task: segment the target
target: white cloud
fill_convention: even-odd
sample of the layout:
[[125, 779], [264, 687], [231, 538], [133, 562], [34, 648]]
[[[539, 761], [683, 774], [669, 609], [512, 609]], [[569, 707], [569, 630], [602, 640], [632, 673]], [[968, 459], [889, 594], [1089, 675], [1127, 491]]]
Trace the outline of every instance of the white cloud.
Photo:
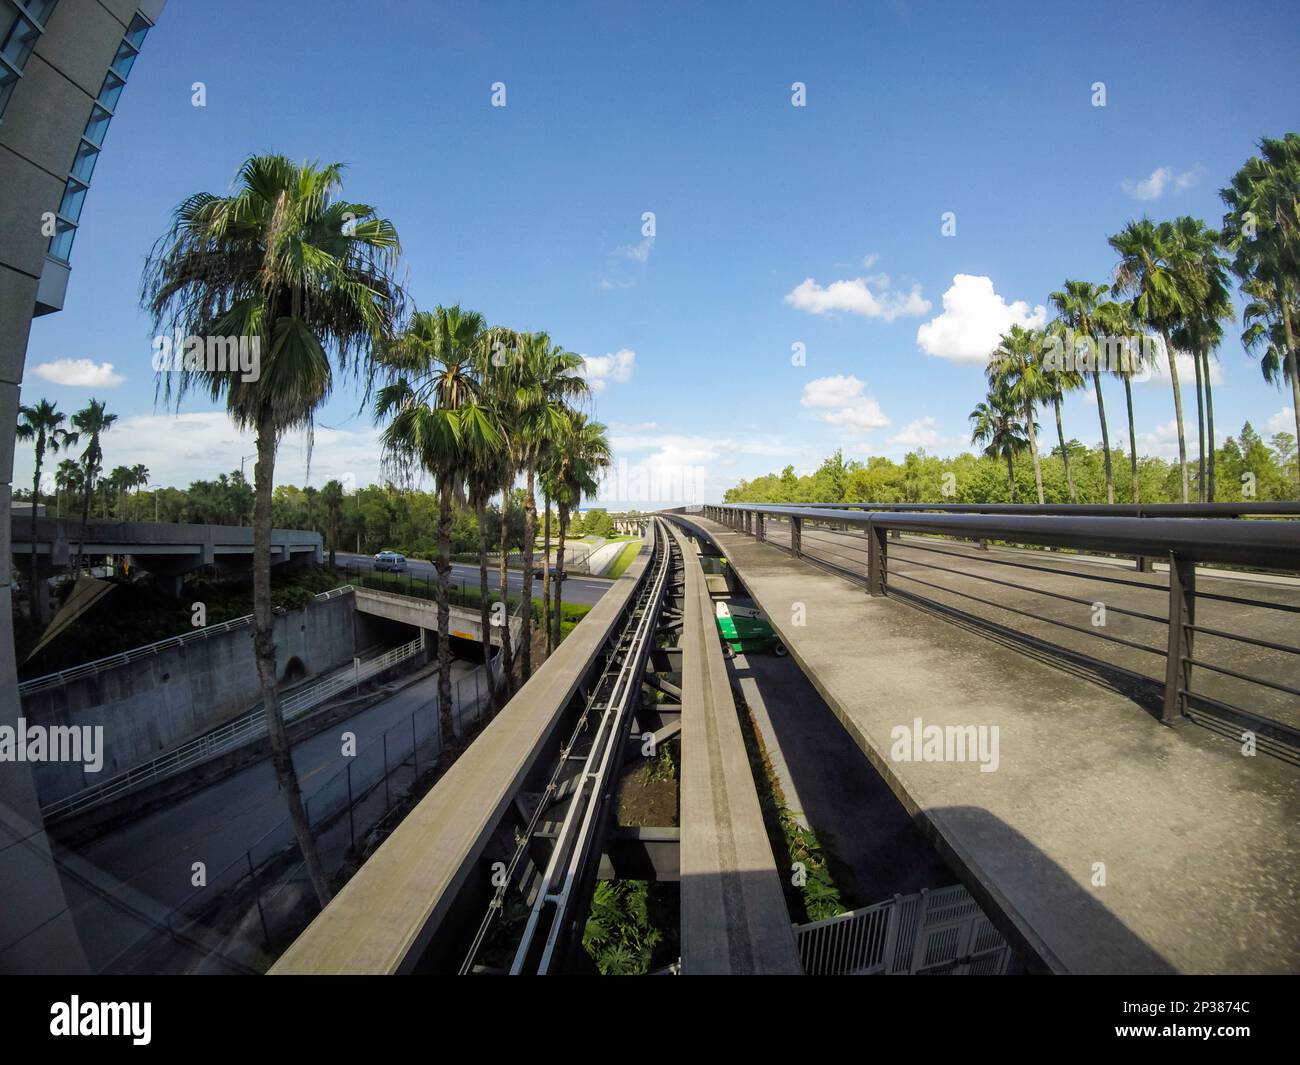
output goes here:
[[1159, 199], [1171, 187], [1178, 193], [1190, 187], [1197, 181], [1203, 171], [1199, 164], [1191, 169], [1178, 174], [1166, 167], [1158, 167], [1147, 178], [1137, 181], [1126, 179], [1121, 182], [1121, 187], [1126, 194], [1139, 201], [1151, 201]]
[[931, 303], [922, 297], [919, 283], [906, 292], [892, 291], [889, 277], [883, 274], [870, 277], [834, 281], [824, 288], [811, 277], [807, 278], [784, 297], [786, 303], [798, 309], [814, 314], [844, 312], [889, 322], [901, 316], [917, 316], [927, 313], [931, 308]]
[[613, 251], [613, 255], [623, 257], [641, 263], [647, 262], [654, 247], [655, 241], [655, 236], [646, 236], [638, 244], [620, 246]]
[[[1171, 381], [1168, 360], [1164, 353], [1164, 347], [1162, 342], [1160, 346], [1161, 353], [1154, 361], [1147, 364], [1138, 372], [1133, 375], [1132, 380], [1134, 384], [1157, 384], [1167, 388], [1171, 386]], [[1181, 388], [1194, 387], [1196, 370], [1192, 357], [1186, 352], [1178, 351], [1175, 355]], [[1210, 382], [1212, 386], [1222, 384], [1223, 380], [1222, 364], [1213, 358], [1210, 362]]]
[[[1178, 457], [1177, 422], [1173, 419], [1148, 432], [1138, 431], [1137, 436], [1137, 450], [1139, 455], [1148, 455], [1176, 462]], [[1184, 433], [1187, 456], [1190, 462], [1194, 461], [1198, 451], [1198, 430], [1194, 410], [1189, 420], [1185, 410], [1184, 415]], [[1112, 431], [1112, 448], [1117, 446], [1115, 437]], [[1123, 439], [1127, 442], [1126, 430]]]
[[87, 357], [79, 359], [61, 359], [37, 365], [31, 368], [36, 375], [55, 384], [73, 387], [102, 388], [113, 388], [121, 384], [125, 379], [122, 375], [116, 373], [111, 363], [96, 363]]
[[869, 269], [875, 265], [879, 261], [880, 257], [879, 253], [872, 252], [863, 257], [862, 264], [863, 268]]
[[1046, 309], [1040, 305], [1031, 308], [1025, 301], [1015, 301], [1009, 304], [995, 291], [991, 278], [984, 276], [957, 274], [943, 297], [943, 312], [917, 329], [917, 344], [927, 354], [960, 362], [983, 363], [996, 347], [1000, 336], [1014, 324], [1027, 328], [1040, 328], [1046, 322]]
[[610, 278], [602, 278], [599, 284], [599, 288], [606, 291], [615, 290], [622, 290], [634, 287], [635, 282], [630, 281], [626, 281]]
[[1270, 435], [1281, 432], [1289, 433], [1294, 436], [1296, 432], [1295, 407], [1285, 407], [1267, 419], [1266, 428]]
[[889, 438], [889, 443], [906, 447], [935, 447], [939, 445], [941, 438], [935, 418], [927, 416], [913, 421], [903, 428], [900, 432]]
[[801, 407], [819, 411], [818, 418], [829, 425], [855, 433], [860, 433], [888, 425], [890, 421], [874, 398], [864, 394], [864, 382], [852, 375], [835, 375], [813, 380], [805, 385], [800, 402]]
[[600, 356], [582, 356], [584, 362], [583, 373], [593, 391], [602, 392], [609, 382], [625, 383], [632, 378], [636, 356], [633, 350], [624, 348], [613, 353]]

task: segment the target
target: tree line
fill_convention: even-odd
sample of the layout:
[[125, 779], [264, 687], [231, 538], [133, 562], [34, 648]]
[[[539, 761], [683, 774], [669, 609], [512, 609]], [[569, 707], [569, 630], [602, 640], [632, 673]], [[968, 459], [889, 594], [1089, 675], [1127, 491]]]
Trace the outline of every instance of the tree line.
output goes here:
[[[1118, 258], [1110, 284], [1070, 279], [1049, 297], [1056, 317], [1041, 330], [1012, 325], [986, 363], [987, 395], [970, 413], [973, 443], [984, 445], [983, 454], [1005, 464], [1009, 497], [1018, 498], [1014, 459], [1027, 451], [1034, 471], [1034, 491], [1040, 504], [1047, 499], [1037, 419], [1038, 408], [1051, 406], [1069, 502], [1080, 496], [1061, 418], [1061, 401], [1068, 392], [1092, 386], [1100, 422], [1105, 502], [1116, 502], [1116, 473], [1102, 387], [1103, 373], [1119, 378], [1124, 386], [1128, 432], [1128, 496], [1133, 502], [1152, 501], [1144, 496], [1133, 411], [1132, 378], [1163, 360], [1172, 388], [1178, 445], [1176, 500], [1210, 501], [1226, 498], [1219, 476], [1221, 451], [1215, 441], [1211, 363], [1234, 315], [1229, 275], [1234, 275], [1246, 300], [1240, 337], [1247, 351], [1258, 356], [1264, 380], [1279, 387], [1289, 383], [1298, 437], [1300, 433], [1300, 377], [1297, 373], [1297, 332], [1300, 328], [1300, 134], [1290, 133], [1279, 139], [1267, 138], [1220, 192], [1226, 210], [1219, 230], [1187, 215], [1171, 221], [1132, 220], [1108, 241]], [[1178, 357], [1181, 352], [1191, 361], [1195, 384], [1198, 454], [1189, 459]]]

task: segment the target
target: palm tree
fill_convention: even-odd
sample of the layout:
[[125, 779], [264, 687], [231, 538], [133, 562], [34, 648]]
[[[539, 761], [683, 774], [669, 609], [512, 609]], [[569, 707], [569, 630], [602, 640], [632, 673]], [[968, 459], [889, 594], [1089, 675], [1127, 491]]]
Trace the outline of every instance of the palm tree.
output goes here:
[[582, 357], [555, 346], [545, 333], [522, 334], [516, 352], [495, 372], [499, 380], [492, 388], [500, 423], [507, 433], [511, 472], [506, 495], [517, 471], [525, 475], [522, 594], [525, 606], [521, 614], [520, 652], [523, 679], [531, 675], [533, 550], [536, 532], [536, 508], [535, 501], [537, 473], [547, 447], [567, 430], [572, 402], [588, 395], [588, 385], [581, 375]]
[[[78, 440], [78, 434], [64, 428], [68, 416], [57, 410], [57, 405], [41, 398], [34, 406], [20, 405], [16, 433], [17, 440], [34, 442], [34, 466], [31, 519], [31, 542], [29, 562], [29, 605], [32, 618], [37, 618], [39, 614], [37, 540], [37, 514], [40, 497], [40, 476], [46, 452], [58, 453], [61, 448], [74, 446]], [[58, 491], [56, 479], [56, 497]]]
[[1106, 291], [1106, 286], [1078, 280], [1066, 280], [1062, 290], [1051, 293], [1049, 298], [1057, 310], [1060, 318], [1070, 330], [1086, 339], [1092, 354], [1092, 375], [1101, 427], [1105, 477], [1108, 503], [1114, 504], [1114, 493], [1110, 443], [1102, 390], [1094, 319], [1096, 309]]
[[1006, 394], [1010, 400], [1023, 414], [1034, 471], [1038, 503], [1045, 503], [1041, 464], [1037, 443], [1034, 406], [1050, 394], [1051, 387], [1044, 375], [1041, 360], [1042, 334], [1013, 324], [1009, 332], [1002, 336], [986, 367], [986, 374], [992, 391]]
[[[1058, 438], [1071, 503], [1077, 503], [1077, 492], [1073, 477], [1069, 450], [1064, 434], [1061, 407], [1064, 394], [1084, 388], [1084, 376], [1076, 370], [1064, 367], [1050, 368], [1040, 363], [1042, 375], [1053, 405]], [[1067, 325], [1058, 319], [1048, 324], [1043, 333], [1044, 337], [1054, 337], [1061, 344], [1063, 352], [1069, 335]]]
[[1104, 335], [1111, 338], [1122, 338], [1120, 364], [1110, 368], [1122, 381], [1125, 389], [1128, 430], [1130, 445], [1130, 467], [1132, 502], [1140, 503], [1140, 487], [1132, 388], [1132, 376], [1146, 367], [1147, 354], [1129, 303], [1114, 301], [1106, 301], [1098, 305], [1094, 317], [1097, 326]]
[[403, 296], [392, 274], [400, 246], [395, 228], [368, 205], [335, 198], [341, 186], [341, 165], [298, 164], [280, 155], [251, 156], [239, 169], [231, 195], [194, 194], [176, 208], [170, 229], [153, 248], [145, 267], [141, 299], [154, 318], [155, 333], [247, 337], [260, 347], [256, 375], [210, 368], [164, 372], [160, 390], [179, 405], [189, 387], [196, 387], [214, 401], [223, 398], [235, 425], [256, 432], [254, 523], [254, 648], [275, 771], [317, 899], [323, 905], [331, 895], [310, 828], [278, 700], [271, 592], [272, 500], [276, 449], [285, 432], [311, 428], [315, 411], [331, 392], [335, 362], [343, 374], [368, 370], [370, 350], [390, 334]]
[[[148, 484], [150, 477], [150, 472], [147, 467], [142, 464], [136, 464], [130, 470], [132, 483], [132, 487], [136, 490], [137, 500], [140, 488]], [[138, 506], [133, 509], [138, 515]]]
[[976, 406], [969, 416], [972, 427], [972, 443], [985, 445], [983, 453], [986, 457], [1004, 459], [1007, 465], [1011, 503], [1016, 502], [1013, 457], [1029, 446], [1025, 428], [1019, 421], [1016, 400], [1003, 388], [992, 388], [985, 400]]
[[[1177, 347], [1189, 353], [1195, 366], [1198, 412], [1198, 499], [1213, 499], [1214, 442], [1213, 438], [1212, 387], [1210, 381], [1210, 356], [1222, 339], [1221, 321], [1230, 320], [1234, 317], [1227, 284], [1227, 261], [1217, 253], [1219, 234], [1199, 220], [1184, 216], [1173, 222], [1177, 258], [1183, 272], [1181, 284], [1186, 296], [1185, 315], [1170, 335]], [[1207, 427], [1209, 453], [1207, 486]]]
[[[1232, 268], [1255, 307], [1242, 338], [1248, 348], [1256, 348], [1268, 337], [1266, 356], [1273, 351], [1277, 372], [1270, 379], [1280, 384], [1290, 381], [1297, 437], [1300, 441], [1300, 374], [1297, 370], [1297, 340], [1300, 335], [1300, 134], [1288, 133], [1282, 139], [1265, 138], [1260, 141], [1260, 155], [1249, 158], [1220, 195], [1228, 209], [1223, 220], [1223, 245], [1234, 254]], [[1267, 321], [1280, 327], [1276, 340], [1271, 329], [1259, 328]]]
[[107, 413], [106, 404], [92, 398], [86, 407], [74, 414], [71, 420], [79, 439], [85, 439], [86, 445], [82, 454], [82, 483], [83, 499], [81, 531], [73, 567], [74, 574], [80, 571], [86, 532], [86, 524], [89, 519], [91, 503], [95, 492], [95, 479], [102, 470], [102, 454], [101, 437], [117, 421], [117, 415]]
[[[561, 638], [562, 596], [565, 571], [565, 541], [572, 511], [586, 497], [594, 496], [599, 488], [599, 473], [612, 463], [612, 450], [603, 424], [589, 421], [582, 412], [573, 412], [568, 429], [555, 451], [561, 457], [556, 470], [556, 497], [559, 509], [558, 560], [553, 627], [553, 639], [547, 645], [558, 645]], [[548, 613], [548, 633], [552, 627]]]
[[415, 312], [405, 329], [380, 351], [379, 362], [388, 373], [389, 380], [378, 392], [375, 417], [391, 419], [382, 435], [385, 458], [406, 476], [419, 469], [435, 479], [439, 501], [437, 573], [439, 683], [438, 688], [440, 730], [445, 745], [454, 740], [451, 687], [451, 651], [449, 586], [453, 505], [479, 452], [499, 440], [494, 414], [483, 401], [483, 389], [477, 374], [486, 325], [481, 314], [457, 307], [438, 307], [432, 312]]
[[[496, 443], [490, 446], [484, 441], [479, 440], [479, 452], [471, 463], [467, 478], [467, 491], [468, 503], [475, 511], [479, 543], [479, 587], [480, 629], [483, 635], [483, 654], [491, 711], [494, 717], [508, 696], [505, 692], [508, 670], [503, 668], [501, 688], [495, 683], [491, 666], [491, 633], [490, 616], [492, 605], [489, 598], [487, 505], [501, 483], [505, 463], [504, 450], [504, 435], [498, 431]], [[500, 636], [503, 667], [507, 662], [509, 643], [509, 621], [508, 612], [502, 623]], [[503, 589], [500, 601], [505, 610], [508, 606], [508, 593]], [[502, 560], [505, 560], [505, 543], [502, 539]]]
[[1163, 341], [1169, 367], [1174, 398], [1183, 502], [1190, 500], [1184, 420], [1175, 346], [1172, 340], [1172, 332], [1180, 324], [1188, 304], [1183, 266], [1178, 257], [1178, 247], [1173, 225], [1168, 222], [1154, 223], [1144, 217], [1141, 221], [1132, 221], [1119, 233], [1109, 238], [1109, 242], [1119, 255], [1112, 292], [1132, 294], [1134, 318], [1159, 333]]
[[[80, 465], [74, 459], [63, 459], [57, 468], [55, 476], [56, 502], [56, 518], [61, 518], [62, 501], [65, 493], [75, 496], [81, 491], [82, 483], [82, 473]], [[76, 433], [69, 433], [64, 445], [71, 448], [76, 442]]]
[[335, 564], [338, 530], [344, 497], [343, 485], [336, 479], [332, 479], [323, 486], [320, 495], [325, 507], [328, 539], [328, 563], [332, 570]]

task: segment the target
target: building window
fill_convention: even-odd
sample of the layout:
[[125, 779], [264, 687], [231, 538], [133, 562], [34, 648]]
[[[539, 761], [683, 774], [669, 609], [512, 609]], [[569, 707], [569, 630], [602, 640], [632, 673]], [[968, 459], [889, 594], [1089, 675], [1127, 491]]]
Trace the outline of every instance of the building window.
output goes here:
[[44, 32], [45, 23], [58, 0], [0, 0], [0, 118], [2, 118], [8, 102], [40, 35]]
[[[55, 234], [50, 238], [48, 256], [64, 264], [68, 263], [77, 226], [96, 161], [113, 114], [141, 45], [152, 24], [138, 12], [133, 19], [108, 71], [84, 131], [71, 167], [57, 217]], [[45, 0], [52, 8], [54, 0]], [[1, 4], [14, 0], [0, 0]]]

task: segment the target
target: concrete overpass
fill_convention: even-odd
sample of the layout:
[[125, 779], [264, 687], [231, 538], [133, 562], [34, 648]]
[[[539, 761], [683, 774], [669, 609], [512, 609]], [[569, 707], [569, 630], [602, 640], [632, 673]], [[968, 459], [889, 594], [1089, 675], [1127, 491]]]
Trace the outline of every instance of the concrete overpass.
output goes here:
[[[251, 569], [253, 553], [253, 531], [252, 527], [132, 522], [91, 521], [83, 524], [77, 519], [36, 518], [35, 549], [42, 578], [72, 563], [79, 548], [88, 557], [126, 556], [138, 567], [170, 581], [175, 595], [179, 593], [182, 575], [206, 565], [237, 572]], [[323, 559], [322, 534], [313, 531], [273, 529], [271, 555], [273, 565], [291, 562], [320, 563]], [[26, 561], [33, 548], [31, 514], [12, 517], [10, 549], [16, 558], [21, 558], [21, 572], [26, 573]]]
[[[436, 601], [413, 596], [356, 586], [354, 590], [356, 608], [358, 612], [413, 626], [427, 633], [436, 633], [438, 629], [438, 605]], [[460, 638], [479, 642], [483, 640], [480, 611], [476, 608], [468, 608], [452, 604], [450, 608], [450, 635]], [[518, 616], [509, 618], [512, 640], [516, 640], [522, 624]], [[491, 644], [501, 645], [500, 627], [489, 624]]]

